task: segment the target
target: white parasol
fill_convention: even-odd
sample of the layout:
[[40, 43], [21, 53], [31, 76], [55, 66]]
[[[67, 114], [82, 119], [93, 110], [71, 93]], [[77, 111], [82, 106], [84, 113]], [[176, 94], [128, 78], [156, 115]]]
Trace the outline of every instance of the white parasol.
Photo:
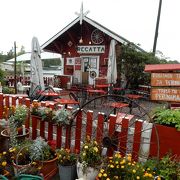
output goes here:
[[41, 55], [41, 51], [38, 40], [36, 37], [33, 37], [32, 42], [31, 60], [30, 65], [31, 63], [31, 67], [30, 82], [31, 82], [30, 87], [30, 94], [33, 93], [34, 89], [38, 86], [40, 86], [42, 90], [44, 90], [44, 86], [43, 73], [42, 66]]
[[109, 56], [108, 64], [107, 75], [107, 79], [109, 84], [115, 84], [117, 79], [117, 68], [116, 59], [116, 55], [115, 46], [117, 43], [113, 38], [110, 43]]

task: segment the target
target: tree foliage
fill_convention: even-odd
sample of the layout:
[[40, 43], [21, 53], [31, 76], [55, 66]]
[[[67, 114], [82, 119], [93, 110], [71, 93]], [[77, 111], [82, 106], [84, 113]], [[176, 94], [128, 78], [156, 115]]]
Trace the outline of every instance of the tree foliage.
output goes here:
[[[123, 74], [126, 81], [126, 87], [124, 88], [137, 88], [139, 84], [149, 85], [150, 83], [150, 74], [148, 73], [144, 73], [144, 69], [146, 64], [155, 64], [170, 63], [165, 59], [161, 59], [157, 57], [155, 57], [152, 53], [148, 53], [144, 51], [139, 51], [135, 46], [135, 45], [130, 43], [130, 44], [120, 46], [122, 47], [121, 52], [122, 52], [117, 62], [119, 68], [118, 69], [118, 74]], [[178, 61], [171, 61], [172, 64], [172, 62], [176, 63]]]

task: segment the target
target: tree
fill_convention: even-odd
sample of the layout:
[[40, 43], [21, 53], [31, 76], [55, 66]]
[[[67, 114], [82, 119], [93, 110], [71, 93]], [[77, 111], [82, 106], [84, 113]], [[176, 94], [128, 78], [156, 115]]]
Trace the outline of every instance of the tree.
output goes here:
[[149, 84], [150, 82], [150, 75], [146, 73], [144, 73], [144, 69], [146, 64], [157, 64], [161, 63], [160, 59], [156, 57], [154, 57], [153, 53], [150, 53], [139, 51], [137, 49], [134, 45], [133, 43], [128, 43], [130, 44], [120, 46], [122, 47], [121, 52], [122, 52], [117, 62], [118, 70], [119, 71], [118, 74], [123, 74], [126, 81], [126, 85], [125, 88], [131, 88], [135, 89], [137, 88], [139, 84]]

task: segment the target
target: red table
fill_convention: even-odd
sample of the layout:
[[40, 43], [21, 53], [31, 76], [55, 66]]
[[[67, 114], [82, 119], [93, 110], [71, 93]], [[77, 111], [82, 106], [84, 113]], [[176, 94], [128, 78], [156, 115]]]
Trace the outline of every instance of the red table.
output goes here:
[[65, 105], [65, 108], [67, 108], [67, 105], [69, 104], [73, 105], [71, 104], [79, 104], [79, 102], [72, 99], [68, 99], [62, 98], [61, 99], [59, 98], [57, 99], [55, 99], [55, 101], [63, 105]]
[[109, 106], [114, 108], [114, 114], [116, 114], [116, 109], [119, 108], [128, 107], [129, 105], [130, 104], [119, 102], [113, 102], [108, 104]]
[[96, 94], [104, 94], [102, 95], [106, 94], [106, 91], [98, 89], [87, 89], [87, 91], [89, 95]]
[[142, 95], [132, 94], [126, 94], [125, 96], [131, 99], [139, 99], [143, 97]]
[[113, 90], [118, 91], [124, 90], [124, 88], [122, 88], [114, 87]]
[[40, 95], [47, 96], [57, 96], [57, 97], [61, 95], [59, 93], [51, 92], [44, 92], [39, 94], [42, 94]]

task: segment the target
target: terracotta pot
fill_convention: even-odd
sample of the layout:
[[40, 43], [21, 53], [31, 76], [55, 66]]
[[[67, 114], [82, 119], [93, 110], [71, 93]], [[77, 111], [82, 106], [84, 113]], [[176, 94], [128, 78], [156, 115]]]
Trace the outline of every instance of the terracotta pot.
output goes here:
[[[1, 131], [1, 138], [2, 136], [1, 141], [1, 149], [2, 151], [6, 151], [9, 150], [10, 146], [10, 141], [9, 143], [10, 139], [10, 136], [8, 132], [8, 129], [5, 129]], [[23, 134], [22, 128], [18, 130], [18, 135], [16, 137], [18, 142], [20, 142], [24, 140], [25, 140], [25, 138], [29, 136], [29, 129], [26, 128], [25, 130], [25, 134]]]
[[10, 172], [6, 170], [4, 170], [4, 172], [3, 176], [8, 177], [10, 174]]
[[23, 173], [21, 172], [25, 173], [27, 169], [28, 170], [30, 167], [31, 169], [31, 163], [24, 165], [19, 165], [14, 162], [14, 161], [12, 162], [13, 166], [15, 175], [18, 175], [18, 171], [19, 172]]
[[42, 161], [38, 162], [39, 166], [43, 166], [42, 167], [40, 171], [40, 173], [42, 173], [44, 177], [44, 179], [48, 180], [52, 179], [52, 177], [56, 174], [58, 169], [57, 160], [57, 155], [54, 159], [47, 161]]

